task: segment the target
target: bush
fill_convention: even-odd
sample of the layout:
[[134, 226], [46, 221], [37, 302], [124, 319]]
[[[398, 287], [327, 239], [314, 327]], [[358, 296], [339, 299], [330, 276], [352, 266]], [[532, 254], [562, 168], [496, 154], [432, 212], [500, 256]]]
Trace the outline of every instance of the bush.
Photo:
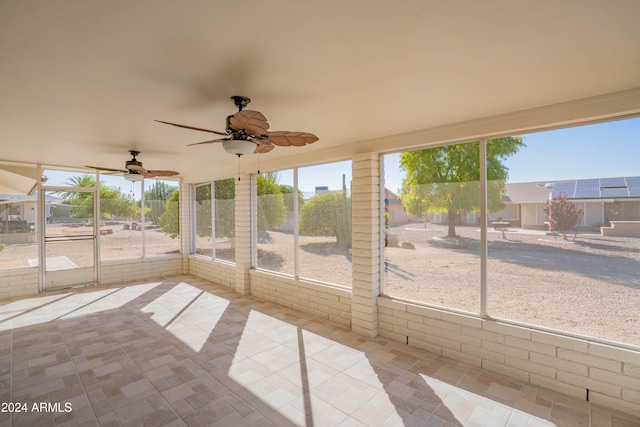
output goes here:
[[567, 241], [566, 233], [578, 224], [582, 218], [583, 214], [582, 209], [579, 209], [576, 203], [568, 200], [566, 193], [561, 193], [560, 195], [550, 200], [548, 200], [544, 210], [546, 218], [550, 225], [550, 230], [559, 232], [563, 235], [563, 239]]
[[338, 231], [337, 218], [336, 212], [342, 207], [342, 196], [332, 192], [327, 192], [314, 197], [304, 204], [300, 210], [300, 218], [299, 231], [301, 235], [318, 236], [337, 236]]

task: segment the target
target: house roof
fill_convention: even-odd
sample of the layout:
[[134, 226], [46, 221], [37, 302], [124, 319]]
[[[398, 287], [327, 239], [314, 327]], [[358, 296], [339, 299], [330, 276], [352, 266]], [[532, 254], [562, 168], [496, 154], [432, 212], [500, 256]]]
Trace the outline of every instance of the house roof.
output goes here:
[[[14, 202], [33, 201], [37, 201], [37, 193], [31, 196], [11, 194], [0, 194], [0, 202]], [[63, 202], [61, 198], [49, 195], [45, 195], [45, 201], [50, 203], [59, 204]]]
[[529, 183], [507, 183], [505, 186], [505, 193], [503, 196], [503, 202], [507, 203], [516, 204], [537, 203], [544, 202], [549, 199], [550, 190], [544, 186], [548, 183], [542, 182], [531, 182]]
[[[200, 182], [264, 170], [272, 170], [350, 158], [360, 153], [417, 147], [506, 130], [566, 125], [583, 120], [602, 120], [616, 115], [640, 113], [640, 1], [563, 0], [515, 1], [370, 0], [301, 2], [297, 0], [237, 1], [112, 0], [108, 1], [33, 0], [2, 2], [0, 17], [0, 160], [80, 168], [90, 165], [122, 169], [131, 148], [141, 152], [138, 158], [146, 168], [178, 171], [185, 182]], [[224, 130], [226, 116], [237, 111], [228, 97], [241, 94], [253, 99], [247, 108], [260, 111], [268, 118], [272, 130], [306, 131], [316, 134], [321, 140], [307, 147], [278, 147], [268, 154], [244, 156], [238, 161], [218, 144], [186, 146], [211, 139], [211, 134], [159, 124], [154, 119], [214, 130]]]
[[517, 204], [546, 202], [550, 198], [554, 198], [564, 194], [567, 198], [580, 200], [593, 199], [613, 199], [640, 198], [640, 176], [624, 177], [602, 178], [570, 180], [555, 182], [507, 183], [505, 187], [503, 202]]

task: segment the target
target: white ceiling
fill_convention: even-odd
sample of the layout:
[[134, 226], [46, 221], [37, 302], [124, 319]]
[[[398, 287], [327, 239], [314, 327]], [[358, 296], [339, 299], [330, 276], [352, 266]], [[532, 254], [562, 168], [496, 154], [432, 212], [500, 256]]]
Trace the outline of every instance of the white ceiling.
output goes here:
[[147, 169], [176, 169], [187, 182], [233, 173], [242, 166], [218, 144], [186, 147], [191, 143], [212, 139], [210, 134], [158, 124], [155, 119], [224, 131], [226, 116], [237, 111], [228, 97], [239, 94], [253, 98], [249, 107], [266, 115], [272, 129], [314, 132], [321, 140], [308, 147], [279, 148], [260, 157], [263, 164], [277, 158], [294, 164], [299, 153], [317, 151], [319, 160], [332, 148], [367, 140], [640, 87], [640, 0], [441, 1], [335, 0], [311, 1], [285, 0], [194, 1], [158, 0], [40, 0], [0, 0], [0, 160], [78, 167], [89, 164], [120, 169], [129, 157], [127, 149], [137, 149]]

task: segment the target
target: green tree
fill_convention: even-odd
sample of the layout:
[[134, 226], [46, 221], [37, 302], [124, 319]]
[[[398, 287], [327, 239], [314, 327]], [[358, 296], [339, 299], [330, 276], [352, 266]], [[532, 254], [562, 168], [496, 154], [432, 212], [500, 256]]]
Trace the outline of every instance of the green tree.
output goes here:
[[176, 187], [162, 181], [155, 181], [150, 187], [149, 189], [144, 191], [145, 201], [145, 218], [155, 224], [158, 224], [159, 219], [164, 212], [167, 201], [176, 189]]
[[[285, 220], [286, 208], [280, 187], [276, 184], [274, 175], [258, 175], [256, 179], [258, 199], [258, 230], [264, 230], [277, 227]], [[235, 181], [233, 177], [225, 180], [214, 181], [215, 204], [215, 232], [217, 238], [225, 237], [230, 238], [235, 236]], [[207, 185], [196, 188], [196, 207], [197, 211], [196, 218], [196, 231], [201, 238], [211, 236], [211, 186]]]
[[273, 177], [269, 175], [257, 175], [256, 179], [258, 200], [258, 215], [257, 222], [258, 230], [263, 231], [268, 229], [277, 227], [283, 223], [287, 209], [285, 205], [285, 201], [280, 186], [275, 182]]
[[340, 248], [347, 250], [352, 247], [352, 207], [351, 198], [347, 196], [346, 177], [343, 173], [343, 185], [341, 205], [336, 212], [337, 228], [337, 243]]
[[570, 201], [565, 193], [562, 193], [550, 200], [548, 200], [544, 208], [544, 211], [546, 218], [550, 225], [550, 229], [561, 233], [564, 240], [567, 240], [567, 232], [577, 225], [583, 217], [583, 210], [579, 208], [575, 202]]
[[[134, 216], [139, 212], [139, 208], [133, 198], [122, 194], [119, 188], [114, 186], [108, 186], [101, 182], [100, 189], [100, 217], [107, 220], [113, 216]], [[93, 193], [83, 192], [67, 191], [60, 194], [71, 206], [71, 216], [78, 218], [93, 218]], [[87, 175], [71, 177], [65, 184], [71, 187], [78, 188], [96, 188], [96, 180], [94, 175]]]
[[[294, 190], [292, 186], [284, 184], [281, 184], [280, 187], [281, 192], [284, 198], [286, 208], [288, 212], [294, 212], [294, 195], [293, 197]], [[298, 190], [298, 210], [302, 207], [304, 203], [304, 199], [302, 191]]]
[[299, 221], [299, 230], [300, 234], [314, 236], [338, 236], [338, 226], [337, 213], [343, 206], [343, 200], [342, 195], [334, 192], [326, 192], [315, 196], [304, 204], [300, 210]]
[[160, 227], [161, 231], [167, 234], [174, 239], [180, 234], [179, 217], [179, 191], [177, 187], [172, 187], [172, 191], [167, 198], [164, 204], [163, 213], [157, 218], [157, 225]]
[[215, 181], [214, 185], [215, 209], [215, 234], [216, 238], [222, 238], [224, 237], [231, 238], [235, 236], [235, 178], [230, 178], [223, 180]]
[[[406, 172], [399, 195], [405, 208], [410, 215], [422, 217], [429, 212], [439, 212], [446, 211], [448, 215], [448, 237], [456, 237], [455, 225], [459, 213], [477, 210], [480, 204], [479, 191], [480, 169], [479, 142], [459, 144], [401, 153], [400, 160], [401, 168]], [[504, 206], [501, 198], [508, 175], [508, 170], [502, 162], [525, 145], [520, 136], [493, 139], [487, 142], [487, 150], [486, 163], [487, 167], [489, 211], [498, 211]]]
[[201, 237], [210, 237], [212, 231], [211, 222], [212, 214], [211, 210], [212, 206], [211, 199], [211, 184], [196, 187], [195, 196], [195, 207], [196, 229], [196, 234]]

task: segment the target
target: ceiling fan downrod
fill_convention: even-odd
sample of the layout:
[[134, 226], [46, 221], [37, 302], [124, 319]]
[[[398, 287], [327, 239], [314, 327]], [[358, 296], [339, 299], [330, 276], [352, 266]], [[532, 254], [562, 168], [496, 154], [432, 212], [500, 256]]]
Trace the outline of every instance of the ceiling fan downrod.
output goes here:
[[231, 99], [239, 110], [240, 111], [241, 111], [251, 102], [250, 98], [242, 96], [232, 96]]

